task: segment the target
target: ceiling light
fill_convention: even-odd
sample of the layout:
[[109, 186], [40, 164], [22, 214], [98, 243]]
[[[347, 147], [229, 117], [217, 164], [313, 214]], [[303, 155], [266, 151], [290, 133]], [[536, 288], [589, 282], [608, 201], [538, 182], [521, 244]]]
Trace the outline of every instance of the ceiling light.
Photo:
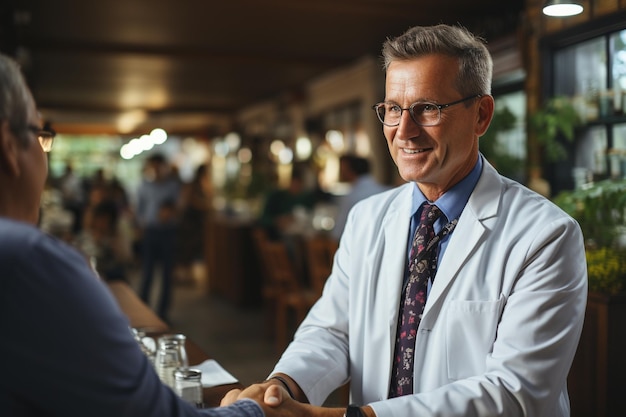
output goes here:
[[549, 0], [545, 2], [543, 9], [543, 13], [548, 16], [557, 17], [564, 17], [571, 16], [579, 14], [583, 12], [583, 7], [579, 1], [567, 0]]

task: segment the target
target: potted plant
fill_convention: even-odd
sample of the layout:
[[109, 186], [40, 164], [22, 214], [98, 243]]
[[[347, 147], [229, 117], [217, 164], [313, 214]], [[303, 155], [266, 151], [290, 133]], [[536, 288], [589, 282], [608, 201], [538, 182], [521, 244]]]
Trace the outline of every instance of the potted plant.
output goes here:
[[542, 145], [547, 162], [557, 162], [567, 157], [567, 151], [563, 143], [559, 138], [563, 138], [568, 142], [572, 142], [574, 138], [575, 128], [581, 124], [580, 118], [569, 97], [561, 96], [557, 96], [546, 101], [545, 105], [530, 115], [528, 126], [534, 134], [538, 142]]
[[619, 250], [624, 248], [624, 233], [626, 226], [626, 179], [620, 180], [609, 180], [598, 181], [582, 189], [562, 192], [554, 198], [554, 202], [579, 222], [585, 239], [587, 249], [610, 248]]
[[623, 376], [626, 372], [626, 357], [622, 354], [626, 348], [626, 338], [623, 331], [623, 326], [626, 319], [626, 245], [624, 232], [626, 228], [626, 180], [605, 180], [594, 184], [585, 189], [563, 192], [554, 199], [555, 203], [561, 207], [579, 222], [585, 239], [586, 256], [589, 284], [589, 293], [586, 306], [586, 315], [580, 342], [568, 379], [569, 391], [574, 394], [571, 398], [573, 407], [579, 414], [572, 414], [573, 417], [591, 415], [602, 417], [621, 415], [623, 408], [623, 393], [617, 387], [623, 386]]
[[594, 249], [590, 248], [586, 250], [586, 257], [588, 270], [589, 284], [589, 292], [610, 295], [618, 295], [626, 293], [626, 251], [609, 247], [603, 247]]
[[498, 169], [501, 174], [510, 178], [518, 178], [523, 169], [524, 162], [522, 159], [510, 154], [506, 151], [498, 140], [499, 133], [512, 130], [515, 126], [517, 118], [506, 105], [500, 109], [495, 110], [489, 129], [485, 133], [480, 139], [480, 151], [491, 164]]

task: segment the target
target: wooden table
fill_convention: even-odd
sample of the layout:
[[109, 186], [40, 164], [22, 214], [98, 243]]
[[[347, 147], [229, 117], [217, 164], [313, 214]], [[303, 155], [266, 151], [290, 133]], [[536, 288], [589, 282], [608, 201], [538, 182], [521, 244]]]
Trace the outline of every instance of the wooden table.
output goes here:
[[168, 325], [160, 319], [156, 313], [141, 300], [133, 289], [125, 281], [111, 281], [107, 283], [112, 293], [116, 299], [121, 309], [127, 316], [133, 328], [144, 328], [156, 332], [160, 331], [164, 332], [169, 330]]
[[209, 269], [209, 283], [208, 288], [211, 293], [219, 296], [242, 308], [257, 307], [262, 305], [262, 277], [259, 269], [251, 233], [253, 226], [253, 221], [216, 214], [209, 222], [207, 235], [206, 239], [208, 243], [205, 251]]
[[[176, 329], [171, 329], [168, 325], [159, 318], [155, 312], [140, 299], [136, 293], [126, 282], [120, 281], [113, 281], [107, 283], [113, 295], [116, 299], [120, 307], [129, 319], [130, 325], [135, 328], [142, 328], [146, 333], [146, 335], [157, 338], [161, 335], [168, 333], [175, 333]], [[224, 395], [230, 390], [236, 388], [242, 388], [241, 384], [227, 384], [203, 389], [203, 399], [205, 406], [209, 407], [218, 406]], [[195, 342], [187, 337], [186, 342], [186, 348], [188, 359], [191, 364], [200, 364], [211, 357], [198, 346]]]

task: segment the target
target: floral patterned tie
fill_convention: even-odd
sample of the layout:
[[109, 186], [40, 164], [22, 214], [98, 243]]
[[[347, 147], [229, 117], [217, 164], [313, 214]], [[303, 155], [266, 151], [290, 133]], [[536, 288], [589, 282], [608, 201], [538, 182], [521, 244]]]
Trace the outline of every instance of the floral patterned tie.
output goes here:
[[424, 203], [419, 225], [415, 233], [409, 257], [409, 277], [402, 294], [403, 300], [400, 307], [395, 350], [390, 386], [389, 398], [396, 397], [413, 393], [413, 360], [417, 330], [425, 307], [428, 284], [429, 279], [434, 279], [437, 266], [438, 242], [453, 230], [457, 222], [456, 219], [445, 226], [439, 234], [435, 236], [433, 224], [443, 214], [436, 205]]

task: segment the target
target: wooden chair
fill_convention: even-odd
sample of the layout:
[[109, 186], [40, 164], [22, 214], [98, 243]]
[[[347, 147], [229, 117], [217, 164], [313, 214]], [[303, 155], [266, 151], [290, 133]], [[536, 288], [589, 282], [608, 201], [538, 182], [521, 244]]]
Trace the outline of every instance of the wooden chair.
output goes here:
[[[317, 295], [316, 299], [321, 295], [327, 279], [332, 271], [334, 256], [338, 248], [339, 242], [330, 236], [324, 235], [316, 235], [304, 241], [307, 272], [312, 291]], [[346, 406], [349, 402], [349, 382], [335, 391], [332, 395], [337, 402], [336, 406]]]
[[[293, 280], [290, 289], [280, 296], [276, 318], [276, 342], [278, 349], [282, 350], [287, 344], [292, 329], [291, 324], [299, 325], [304, 319], [309, 310], [322, 294], [324, 285], [332, 269], [333, 258], [339, 243], [327, 236], [315, 236], [305, 240], [303, 246], [304, 251], [303, 258], [305, 259], [309, 282], [309, 286], [304, 286], [294, 273], [294, 269], [284, 244], [279, 243], [280, 248], [277, 247], [272, 259], [274, 266], [284, 273], [288, 270], [289, 279]], [[290, 322], [289, 312], [294, 312], [293, 322]], [[280, 276], [281, 271], [274, 272]]]
[[332, 269], [334, 255], [338, 247], [338, 242], [329, 236], [321, 235], [316, 235], [306, 240], [305, 245], [307, 269], [311, 287], [315, 291], [321, 296], [322, 291], [327, 278], [330, 274]]
[[268, 322], [273, 324], [273, 333], [278, 351], [282, 351], [287, 345], [290, 334], [293, 330], [304, 318], [309, 309], [319, 297], [318, 293], [302, 283], [296, 272], [296, 268], [284, 242], [269, 240], [262, 230], [253, 230], [253, 237], [258, 253], [260, 266], [265, 277], [263, 285], [263, 296]]
[[278, 298], [276, 306], [275, 327], [275, 338], [278, 351], [282, 351], [287, 345], [292, 334], [295, 329], [303, 320], [311, 307], [320, 296], [317, 291], [303, 284], [296, 275], [294, 266], [286, 247], [283, 242], [270, 242], [269, 246], [269, 250], [271, 262], [272, 278], [275, 285], [279, 288], [278, 293]]
[[279, 295], [284, 291], [280, 284], [279, 286], [274, 279], [271, 262], [271, 255], [269, 247], [269, 240], [264, 230], [260, 228], [253, 228], [251, 234], [252, 234], [253, 246], [255, 248], [256, 256], [262, 279], [261, 289], [266, 321], [266, 327], [270, 336], [274, 337], [275, 333], [276, 307], [279, 301]]

